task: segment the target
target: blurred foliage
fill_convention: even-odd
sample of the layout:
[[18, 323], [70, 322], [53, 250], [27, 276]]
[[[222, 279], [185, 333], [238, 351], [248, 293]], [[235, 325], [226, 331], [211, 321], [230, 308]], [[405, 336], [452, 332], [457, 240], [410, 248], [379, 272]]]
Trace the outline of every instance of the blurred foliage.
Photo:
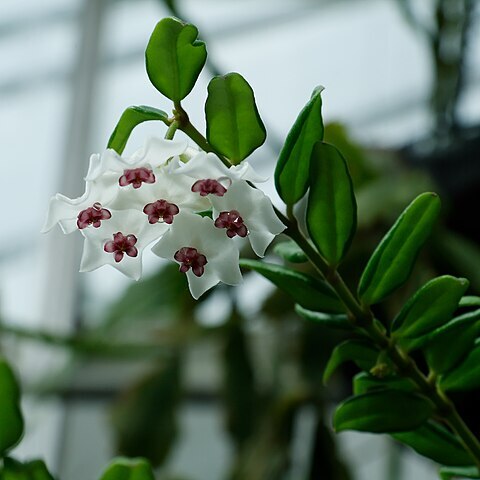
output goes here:
[[[98, 326], [70, 337], [27, 331], [0, 326], [3, 333], [69, 348], [81, 357], [119, 359], [142, 357], [146, 367], [119, 395], [112, 405], [111, 421], [117, 452], [123, 455], [145, 457], [156, 466], [166, 465], [179, 437], [178, 420], [183, 404], [200, 397], [220, 401], [233, 452], [228, 480], [277, 480], [290, 478], [296, 442], [303, 442], [302, 450], [310, 451], [308, 465], [304, 465], [305, 479], [349, 480], [353, 478], [336, 447], [327, 415], [331, 397], [344, 397], [351, 389], [349, 378], [357, 368], [350, 362], [343, 364], [333, 376], [327, 398], [322, 382], [322, 373], [335, 345], [348, 338], [346, 331], [329, 329], [321, 323], [299, 317], [295, 312], [293, 299], [264, 282], [257, 288], [264, 293], [252, 316], [245, 317], [240, 290], [222, 286], [194, 301], [190, 296], [184, 275], [179, 274], [177, 265], [169, 264], [145, 279], [130, 285], [110, 307]], [[345, 128], [340, 123], [326, 125], [325, 140], [334, 143], [349, 161], [357, 193], [359, 209], [359, 228], [351, 249], [340, 269], [348, 284], [356, 282], [374, 247], [412, 197], [422, 191], [435, 189], [433, 182], [424, 172], [412, 169], [404, 164], [400, 155], [390, 151], [365, 150], [351, 140]], [[471, 280], [470, 293], [480, 293], [480, 249], [472, 242], [442, 225], [436, 231], [428, 246], [420, 255], [416, 269], [407, 284], [375, 308], [378, 319], [393, 318], [410, 295], [428, 280], [441, 273], [462, 274]], [[212, 348], [211, 361], [218, 363], [218, 374], [214, 386], [201, 391], [201, 378], [193, 388], [185, 379], [191, 351], [207, 342]], [[271, 250], [279, 253], [268, 259], [275, 264], [285, 260], [286, 265], [302, 273], [319, 278], [314, 270], [295, 255], [294, 246]], [[313, 428], [301, 435], [299, 430], [304, 412], [310, 412]], [[198, 320], [212, 310], [218, 318], [214, 326]], [[219, 295], [229, 304], [228, 308], [219, 309], [213, 305]], [[176, 477], [164, 467], [159, 478], [172, 479]], [[244, 276], [247, 284], [259, 274], [245, 271]]]
[[180, 386], [181, 358], [178, 354], [169, 359], [124, 391], [113, 407], [112, 420], [113, 427], [116, 432], [116, 447], [119, 454], [129, 457], [145, 457], [154, 465], [158, 465], [163, 462], [173, 446], [177, 433], [177, 412], [181, 395]]

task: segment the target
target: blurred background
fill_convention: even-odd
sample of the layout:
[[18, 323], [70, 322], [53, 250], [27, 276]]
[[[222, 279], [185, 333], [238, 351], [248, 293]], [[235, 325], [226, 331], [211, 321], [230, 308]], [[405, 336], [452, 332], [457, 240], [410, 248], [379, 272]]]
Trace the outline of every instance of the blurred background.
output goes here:
[[[407, 203], [421, 190], [439, 190], [444, 204], [443, 220], [421, 257], [410, 282], [376, 311], [380, 318], [390, 318], [414, 289], [439, 272], [463, 275], [471, 279], [473, 293], [480, 293], [480, 258], [477, 204], [480, 181], [480, 3], [474, 0], [148, 0], [3, 0], [0, 5], [0, 133], [2, 156], [0, 263], [0, 345], [22, 378], [27, 434], [15, 453], [20, 458], [43, 457], [57, 477], [72, 480], [94, 479], [114, 453], [147, 457], [157, 466], [160, 480], [221, 480], [316, 479], [339, 480], [436, 478], [436, 466], [383, 437], [352, 433], [330, 434], [330, 417], [334, 404], [348, 395], [354, 367], [347, 366], [326, 389], [321, 384], [322, 367], [340, 335], [296, 317], [292, 302], [256, 275], [247, 273], [242, 288], [220, 287], [194, 303], [174, 265], [167, 265], [151, 254], [145, 257], [145, 279], [135, 284], [108, 266], [90, 274], [77, 274], [82, 245], [81, 235], [64, 236], [58, 231], [39, 234], [51, 196], [58, 191], [72, 198], [82, 194], [89, 154], [102, 151], [122, 111], [129, 105], [148, 104], [170, 112], [170, 104], [149, 83], [144, 66], [144, 49], [157, 20], [172, 14], [197, 25], [209, 51], [209, 63], [184, 105], [195, 125], [204, 129], [203, 109], [208, 81], [214, 74], [238, 71], [251, 83], [268, 133], [268, 141], [250, 160], [259, 171], [270, 176], [284, 137], [316, 85], [325, 85], [323, 116], [327, 124], [326, 139], [337, 145], [350, 162], [359, 200], [359, 231], [342, 273], [354, 283], [375, 245]], [[135, 129], [125, 153], [139, 149], [146, 135], [164, 135], [164, 126], [144, 124]], [[478, 397], [458, 399], [466, 416]], [[266, 189], [277, 201], [271, 182]], [[280, 261], [272, 252], [268, 260]]]

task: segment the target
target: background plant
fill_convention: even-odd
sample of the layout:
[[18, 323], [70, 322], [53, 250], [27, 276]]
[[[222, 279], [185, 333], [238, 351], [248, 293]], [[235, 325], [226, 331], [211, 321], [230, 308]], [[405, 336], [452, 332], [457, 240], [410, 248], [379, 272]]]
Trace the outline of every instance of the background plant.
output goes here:
[[[322, 162], [321, 158], [326, 158], [325, 161], [332, 171], [332, 178], [339, 182], [340, 187], [339, 190], [343, 193], [337, 198], [335, 195], [335, 191], [330, 192], [331, 197], [328, 202], [320, 203], [322, 202], [321, 197], [322, 191], [313, 192], [312, 198], [319, 199], [312, 201], [315, 204], [310, 208], [310, 212], [307, 208], [307, 223], [311, 224], [309, 230], [311, 236], [319, 250], [327, 260], [328, 266], [333, 266], [341, 260], [344, 254], [346, 248], [351, 238], [354, 225], [354, 217], [353, 213], [354, 209], [354, 204], [351, 193], [351, 183], [348, 177], [348, 172], [344, 167], [343, 160], [332, 160], [332, 158], [341, 158], [341, 157], [336, 150], [329, 147], [325, 147], [321, 144], [315, 147], [313, 158], [320, 163]], [[338, 300], [327, 287], [318, 280], [312, 280], [308, 277], [297, 276], [288, 271], [269, 266], [259, 265], [250, 261], [251, 262], [244, 262], [245, 267], [246, 267], [258, 270], [271, 279], [273, 279], [289, 291], [294, 292], [294, 288], [295, 282], [299, 282], [304, 290], [306, 284], [311, 285], [312, 281], [314, 284], [313, 288], [324, 292], [326, 297], [323, 302], [329, 301], [329, 304], [334, 313], [342, 314], [340, 307], [338, 305]], [[334, 203], [343, 204], [350, 201], [350, 213], [343, 218], [338, 232], [330, 233], [327, 235], [321, 231], [317, 231], [318, 221], [315, 219], [331, 216], [333, 211], [330, 208]], [[305, 244], [296, 228], [295, 223], [296, 219], [292, 212], [293, 208], [290, 208], [290, 217], [288, 221], [291, 235], [296, 238], [299, 244], [303, 244], [304, 250], [306, 250], [315, 261], [316, 265], [327, 277], [327, 278], [335, 283], [338, 282], [337, 288], [342, 285], [337, 278], [333, 268], [322, 271], [322, 264], [317, 253], [313, 250], [311, 245]], [[205, 148], [213, 148], [212, 146], [215, 142], [215, 134], [213, 134], [213, 138], [208, 138], [209, 142], [207, 143], [203, 140], [188, 122], [180, 106], [177, 101], [176, 110], [176, 116], [172, 123], [176, 121], [178, 122], [178, 127], [188, 133]], [[357, 321], [360, 321], [362, 328], [368, 332], [370, 336], [373, 336], [379, 346], [386, 346], [384, 342], [384, 337], [378, 336], [377, 333], [384, 335], [383, 329], [377, 326], [372, 321], [372, 325], [363, 325], [368, 316], [363, 310], [357, 310]], [[365, 296], [368, 300], [367, 304], [371, 301], [379, 299], [376, 290], [388, 289], [392, 288], [390, 283], [386, 288], [382, 282], [386, 280], [383, 277], [380, 282], [373, 282], [372, 277], [375, 281], [375, 276], [373, 273], [370, 278], [363, 283], [364, 287]], [[309, 153], [302, 158], [304, 162], [300, 165], [303, 169], [303, 178], [300, 178], [300, 186], [298, 190], [300, 192], [293, 197], [293, 200], [287, 198], [286, 202], [288, 207], [292, 207], [299, 195], [301, 197], [306, 190], [305, 185], [309, 183], [304, 179], [310, 175], [310, 168], [308, 165], [310, 161], [310, 155]], [[437, 200], [432, 200], [433, 196], [423, 196], [414, 204], [412, 208], [415, 207], [415, 215], [411, 215], [414, 219], [418, 213], [417, 208], [421, 213], [424, 210], [420, 207], [424, 207], [428, 212], [436, 206]], [[286, 254], [281, 248], [280, 251], [287, 259], [294, 260], [303, 259], [301, 252], [298, 251], [294, 245], [290, 245], [282, 248], [287, 250]], [[316, 315], [314, 318], [323, 322], [332, 323], [345, 326], [347, 325], [345, 317], [335, 317], [329, 316], [325, 317], [321, 315]], [[450, 278], [435, 285], [449, 285], [445, 287], [446, 291], [454, 290], [453, 286], [456, 285], [458, 290], [465, 286], [465, 282], [457, 280]], [[412, 400], [414, 398], [420, 402], [419, 405], [425, 407], [428, 402], [423, 403], [423, 397], [414, 395], [412, 395], [408, 388], [404, 388], [405, 392], [398, 394], [400, 398]], [[429, 214], [427, 219], [428, 221], [427, 226], [421, 225], [419, 236], [422, 237], [426, 236], [427, 231], [431, 225], [433, 214]], [[406, 257], [410, 264], [412, 263], [412, 258], [417, 252], [419, 245], [415, 244], [408, 253], [411, 255]], [[429, 319], [420, 331], [423, 337], [427, 333], [431, 334], [427, 327], [431, 327], [431, 320]], [[314, 306], [317, 308], [307, 308], [308, 311], [317, 310], [323, 311], [323, 313], [331, 313], [333, 312], [325, 312], [325, 308], [326, 302], [321, 306]], [[320, 115], [319, 108], [319, 93], [314, 94], [313, 103], [317, 102], [318, 111], [314, 112]], [[291, 145], [296, 145], [296, 138], [294, 134], [289, 137], [290, 141], [287, 150], [290, 149]], [[390, 355], [394, 355], [395, 349], [390, 350], [390, 346], [386, 347], [387, 360]], [[379, 370], [382, 370], [386, 364], [387, 372], [388, 370], [388, 361], [373, 366], [380, 367]], [[281, 169], [280, 172], [277, 176], [277, 184], [281, 185], [281, 179], [283, 171]], [[238, 139], [239, 135], [239, 132], [226, 132], [230, 135]], [[288, 186], [292, 177], [291, 175], [287, 175], [285, 182]], [[461, 306], [465, 306], [467, 302], [474, 305], [475, 301], [467, 301], [465, 300]], [[455, 299], [451, 301], [454, 305], [456, 296], [461, 296], [457, 290], [456, 295], [452, 294]], [[413, 221], [409, 218], [407, 227], [412, 227]], [[408, 335], [404, 335], [408, 342], [412, 334], [411, 331]], [[314, 111], [310, 103], [307, 109], [308, 112]], [[350, 303], [349, 308], [355, 310], [355, 303]], [[395, 275], [391, 275], [394, 279], [394, 284], [397, 280], [397, 271]], [[251, 138], [256, 135], [249, 135], [253, 132], [247, 132], [247, 137]], [[145, 109], [138, 109], [143, 116]], [[387, 383], [384, 377], [381, 383], [386, 385]], [[405, 237], [401, 237], [399, 242], [402, 244]], [[389, 240], [392, 242], [399, 239], [393, 236], [393, 240]], [[301, 299], [300, 304], [304, 303], [307, 299]], [[286, 164], [290, 167], [289, 159], [287, 158]], [[297, 169], [294, 167], [294, 176], [297, 174]], [[309, 313], [299, 309], [301, 311], [306, 315], [310, 315]], [[337, 303], [336, 307], [331, 307], [332, 303]], [[303, 308], [307, 307], [311, 307], [311, 305], [303, 305]], [[318, 137], [313, 140], [317, 141], [322, 139]], [[119, 126], [117, 133], [123, 129]], [[396, 323], [401, 325], [401, 321], [399, 319]], [[399, 326], [398, 330], [401, 331], [403, 327]], [[317, 173], [315, 170], [316, 166], [315, 165], [313, 172]], [[232, 153], [228, 149], [226, 153]], [[282, 162], [278, 163], [282, 168]], [[378, 328], [376, 334], [374, 328]], [[400, 333], [400, 339], [402, 340], [402, 334]], [[222, 130], [222, 137], [225, 132]], [[325, 150], [330, 153], [325, 154]], [[341, 167], [337, 171], [336, 167]], [[399, 226], [397, 230], [402, 230]], [[375, 395], [375, 399], [380, 398]], [[167, 116], [167, 121], [170, 122], [170, 121]], [[374, 286], [375, 288], [372, 287], [372, 281]], [[314, 141], [312, 141], [312, 149]], [[401, 272], [406, 276], [405, 272]], [[391, 370], [395, 370], [393, 366]], [[345, 295], [345, 290], [342, 294]], [[344, 300], [348, 298], [347, 295]], [[328, 187], [329, 183], [325, 186]], [[334, 202], [331, 201], [333, 198]], [[235, 152], [233, 152], [235, 157]], [[371, 293], [373, 288], [373, 293]], [[434, 325], [434, 327], [439, 325]], [[369, 399], [373, 397], [368, 397]]]

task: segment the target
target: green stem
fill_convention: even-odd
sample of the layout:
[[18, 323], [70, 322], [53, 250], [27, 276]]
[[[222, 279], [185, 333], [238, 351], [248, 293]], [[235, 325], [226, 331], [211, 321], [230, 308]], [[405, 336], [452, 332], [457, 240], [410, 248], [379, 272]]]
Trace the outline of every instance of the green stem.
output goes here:
[[173, 139], [176, 132], [179, 127], [179, 125], [178, 121], [174, 120], [169, 126], [166, 133], [164, 138], [168, 140], [172, 140]]
[[227, 167], [231, 167], [231, 163], [222, 155], [215, 151], [215, 149], [210, 145], [206, 139], [194, 126], [190, 121], [188, 115], [179, 102], [174, 104], [174, 112], [175, 118], [178, 123], [178, 128], [181, 130], [199, 146], [203, 150], [206, 152], [211, 152], [216, 154]]
[[438, 413], [458, 436], [464, 447], [480, 470], [480, 443], [460, 416], [454, 405], [441, 389], [422, 373], [412, 358], [395, 344], [374, 321], [374, 316], [370, 309], [363, 307], [345, 283], [336, 269], [332, 269], [324, 259], [301, 233], [295, 220], [288, 219], [276, 209], [277, 214], [287, 227], [286, 234], [292, 238], [303, 250], [313, 265], [333, 288], [348, 310], [352, 325], [363, 329], [374, 343], [387, 353], [401, 375], [410, 379], [415, 383], [419, 391], [433, 403]]
[[121, 357], [119, 358], [142, 356], [157, 356], [160, 354], [168, 353], [169, 350], [162, 349], [162, 347], [170, 347], [159, 344], [139, 344], [114, 343], [78, 335], [66, 336], [54, 334], [41, 330], [37, 330], [0, 324], [0, 333], [3, 335], [10, 335], [23, 340], [28, 340], [62, 348], [72, 349], [78, 353], [93, 355], [99, 357]]

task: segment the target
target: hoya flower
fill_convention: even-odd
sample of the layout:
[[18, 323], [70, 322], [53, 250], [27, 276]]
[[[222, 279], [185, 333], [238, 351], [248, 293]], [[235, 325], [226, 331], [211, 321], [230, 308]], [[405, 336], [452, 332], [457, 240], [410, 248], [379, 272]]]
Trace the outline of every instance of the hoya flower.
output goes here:
[[257, 174], [253, 169], [248, 162], [244, 161], [240, 165], [227, 167], [223, 163], [215, 154], [211, 153], [200, 152], [192, 158], [186, 163], [176, 160], [169, 165], [172, 173], [185, 175], [192, 179], [191, 190], [203, 197], [223, 196], [228, 189], [233, 180], [244, 180], [254, 182], [262, 182], [266, 180]]
[[250, 186], [244, 181], [234, 181], [223, 196], [212, 196], [210, 200], [213, 206], [213, 217], [215, 227], [222, 231], [227, 238], [240, 237], [247, 237], [254, 251], [258, 256], [263, 257], [266, 249], [276, 235], [282, 232], [286, 228], [275, 213], [270, 200], [263, 192]]
[[[46, 220], [41, 232], [46, 232], [51, 229], [58, 223], [64, 233], [69, 234], [76, 230], [82, 230], [86, 228], [99, 228], [101, 224], [111, 218], [110, 205], [112, 201], [118, 193], [115, 175], [109, 174], [105, 174], [94, 181], [86, 182], [86, 186], [84, 194], [80, 198], [71, 199], [59, 193], [51, 198]], [[95, 154], [90, 157], [90, 165], [98, 163], [100, 156]]]
[[186, 212], [178, 215], [171, 227], [156, 244], [152, 247], [152, 251], [158, 256], [175, 261], [179, 264], [180, 271], [186, 274], [192, 296], [197, 299], [206, 291], [221, 282], [231, 285], [239, 284], [242, 280], [239, 265], [239, 252], [234, 243], [226, 236], [224, 232], [214, 226], [210, 218]]
[[104, 265], [110, 265], [129, 277], [137, 280], [141, 277], [142, 269], [142, 254], [144, 249], [155, 240], [162, 236], [168, 228], [168, 224], [157, 223], [153, 225], [145, 221], [145, 217], [142, 212], [134, 210], [127, 210], [123, 211], [112, 211], [112, 217], [108, 222], [104, 222], [100, 228], [86, 229], [82, 230], [85, 240], [84, 249], [80, 267], [80, 272], [88, 272], [96, 269]]
[[155, 183], [156, 178], [155, 171], [157, 167], [162, 166], [170, 159], [183, 154], [187, 151], [188, 145], [187, 140], [167, 140], [154, 137], [150, 137], [146, 141], [143, 147], [127, 158], [122, 157], [112, 150], [108, 149], [106, 154], [95, 162], [91, 163], [86, 179], [88, 181], [95, 180], [108, 172], [118, 174], [118, 186], [139, 189], [142, 185]]
[[206, 210], [210, 208], [210, 204], [207, 199], [199, 197], [197, 194], [191, 191], [191, 178], [184, 176], [171, 174], [166, 166], [162, 166], [155, 169], [155, 181], [145, 183], [139, 188], [132, 187], [126, 188], [119, 188], [119, 192], [112, 203], [112, 208], [119, 210], [130, 209], [136, 209], [145, 213], [145, 220], [150, 223], [165, 222], [169, 224], [173, 223], [176, 215], [181, 211], [185, 210], [195, 212]]

